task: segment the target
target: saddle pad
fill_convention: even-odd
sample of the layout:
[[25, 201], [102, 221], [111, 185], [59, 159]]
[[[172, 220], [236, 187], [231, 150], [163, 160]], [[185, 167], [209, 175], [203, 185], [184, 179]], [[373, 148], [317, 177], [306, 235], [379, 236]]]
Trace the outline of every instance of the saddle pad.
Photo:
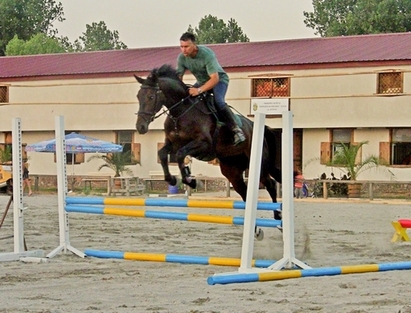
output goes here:
[[398, 221], [403, 228], [411, 228], [411, 219], [399, 219]]

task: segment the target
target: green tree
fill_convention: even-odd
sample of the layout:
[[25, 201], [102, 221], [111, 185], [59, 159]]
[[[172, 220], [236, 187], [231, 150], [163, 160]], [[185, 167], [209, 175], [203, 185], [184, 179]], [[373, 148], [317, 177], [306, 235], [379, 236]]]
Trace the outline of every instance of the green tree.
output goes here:
[[30, 40], [26, 41], [19, 39], [17, 35], [11, 40], [9, 42], [6, 47], [6, 56], [21, 55], [47, 54], [52, 53], [61, 53], [65, 52], [65, 48], [61, 44], [58, 39], [49, 37], [42, 33], [33, 36]]
[[64, 21], [63, 15], [64, 16], [62, 4], [52, 0], [0, 0], [0, 56], [5, 56], [6, 44], [16, 36], [23, 40], [28, 40], [33, 36], [39, 33], [47, 34], [53, 36], [57, 34], [57, 30], [52, 26], [55, 21]]
[[123, 49], [127, 49], [127, 46], [119, 39], [119, 35], [118, 31], [110, 31], [103, 20], [98, 23], [93, 22], [91, 25], [87, 24], [86, 27], [86, 32], [75, 41], [72, 48], [76, 51], [89, 51], [104, 50]]
[[314, 12], [303, 12], [305, 18], [304, 22], [306, 26], [315, 30], [315, 33], [323, 37], [364, 34], [383, 33], [402, 32], [411, 31], [411, 0], [312, 0]]
[[209, 15], [203, 17], [200, 21], [198, 26], [194, 29], [190, 24], [187, 31], [193, 33], [196, 37], [197, 43], [204, 44], [220, 43], [239, 42], [249, 42], [249, 38], [244, 34], [241, 28], [234, 19], [230, 19], [227, 24], [221, 19], [219, 19], [215, 16]]

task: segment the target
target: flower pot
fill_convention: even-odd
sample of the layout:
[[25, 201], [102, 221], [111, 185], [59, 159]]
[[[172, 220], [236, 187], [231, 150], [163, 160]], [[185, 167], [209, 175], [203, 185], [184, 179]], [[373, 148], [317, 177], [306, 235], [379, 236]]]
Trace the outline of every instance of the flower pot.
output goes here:
[[171, 194], [176, 194], [178, 193], [178, 189], [179, 189], [177, 185], [175, 186], [169, 185], [168, 188], [168, 192]]
[[351, 198], [359, 198], [361, 197], [361, 193], [362, 185], [361, 183], [355, 183], [353, 184], [348, 184], [348, 197]]
[[121, 179], [118, 179], [114, 178], [114, 184], [113, 189], [121, 189]]

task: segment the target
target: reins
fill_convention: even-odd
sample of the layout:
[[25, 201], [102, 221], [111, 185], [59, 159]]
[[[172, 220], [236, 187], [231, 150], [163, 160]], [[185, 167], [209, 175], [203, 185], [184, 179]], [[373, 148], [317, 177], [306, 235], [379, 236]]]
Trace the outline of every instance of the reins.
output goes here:
[[[170, 107], [166, 109], [165, 110], [163, 105], [163, 110], [161, 113], [157, 114], [153, 114], [149, 112], [140, 111], [135, 114], [138, 115], [149, 115], [150, 117], [151, 122], [165, 114], [167, 114], [173, 121], [176, 124], [179, 118], [183, 116], [195, 106], [199, 101], [200, 100], [192, 101], [190, 107], [177, 117], [173, 116], [170, 111], [178, 106], [183, 103], [191, 97], [189, 94], [187, 97], [186, 97], [174, 104]], [[158, 85], [156, 86], [141, 86], [142, 89], [152, 89], [157, 90], [156, 93], [156, 97], [155, 102], [157, 102], [157, 94], [161, 92], [163, 92], [162, 91]]]

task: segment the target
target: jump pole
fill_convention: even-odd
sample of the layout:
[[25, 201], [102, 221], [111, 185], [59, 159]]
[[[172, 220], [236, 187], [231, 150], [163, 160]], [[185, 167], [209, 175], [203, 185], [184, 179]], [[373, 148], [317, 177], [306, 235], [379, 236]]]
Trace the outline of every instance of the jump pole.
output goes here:
[[[170, 263], [191, 264], [208, 265], [227, 266], [238, 267], [240, 264], [240, 258], [209, 257], [205, 256], [170, 254], [151, 253], [141, 252], [131, 252], [113, 251], [90, 249], [85, 249], [85, 254], [91, 257], [111, 259], [119, 259], [141, 261], [164, 262]], [[275, 261], [271, 260], [262, 260], [256, 259], [251, 261], [254, 267], [267, 267]]]
[[[129, 217], [163, 219], [184, 221], [193, 222], [199, 222], [223, 224], [238, 225], [244, 225], [244, 217], [215, 215], [205, 215], [181, 212], [174, 212], [153, 210], [135, 209], [127, 209], [115, 207], [81, 206], [83, 205], [68, 205], [64, 208], [66, 212], [79, 213], [94, 214], [113, 215]], [[256, 221], [256, 225], [260, 227], [270, 227], [275, 228], [281, 226], [281, 221], [267, 218], [258, 218]]]
[[86, 257], [84, 253], [70, 245], [69, 234], [69, 223], [68, 214], [65, 210], [65, 203], [67, 195], [67, 190], [66, 157], [66, 149], [64, 129], [64, 116], [56, 116], [55, 121], [56, 154], [57, 171], [58, 193], [58, 204], [59, 226], [59, 231], [60, 245], [48, 254], [46, 258], [51, 258], [64, 250], [66, 254], [67, 250], [83, 258]]
[[43, 257], [43, 251], [41, 250], [25, 251], [24, 246], [24, 210], [26, 209], [23, 204], [23, 190], [22, 167], [23, 164], [22, 159], [22, 143], [21, 118], [12, 118], [12, 156], [13, 178], [13, 210], [14, 252], [10, 253], [0, 253], [0, 261], [14, 261], [29, 257], [34, 257], [39, 258]]
[[[246, 202], [233, 200], [232, 201], [222, 200], [215, 201], [203, 200], [177, 199], [170, 199], [148, 198], [144, 199], [138, 198], [113, 198], [91, 197], [66, 197], [66, 204], [94, 205], [102, 205], [106, 206], [111, 205], [132, 206], [165, 207], [191, 208], [206, 209], [234, 209], [245, 210]], [[257, 210], [262, 210], [273, 211], [281, 208], [281, 203], [261, 202], [257, 202]]]

